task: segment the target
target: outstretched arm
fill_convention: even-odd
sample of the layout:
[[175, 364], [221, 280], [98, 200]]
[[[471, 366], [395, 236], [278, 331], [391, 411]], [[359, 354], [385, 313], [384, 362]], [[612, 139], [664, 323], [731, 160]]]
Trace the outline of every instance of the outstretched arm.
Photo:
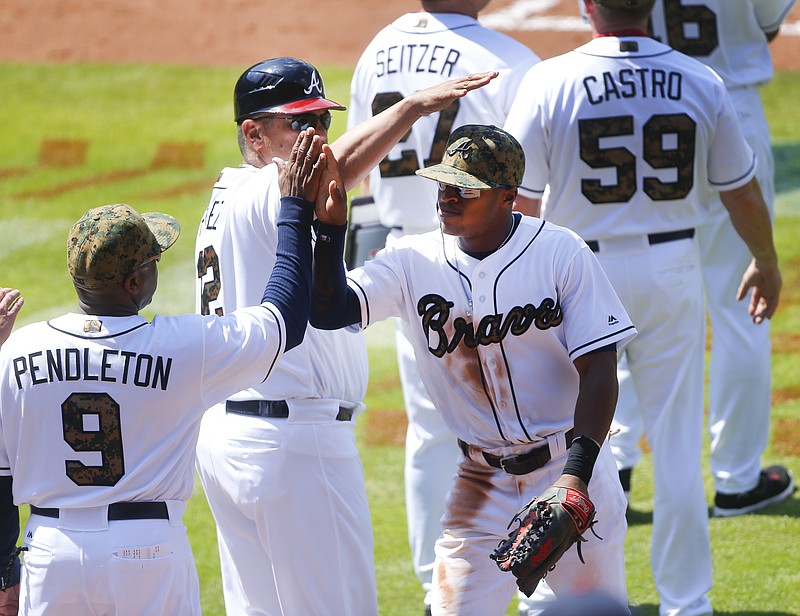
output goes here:
[[288, 161], [274, 159], [279, 169], [279, 180], [281, 191], [281, 207], [277, 222], [278, 238], [275, 263], [263, 295], [262, 302], [269, 302], [276, 306], [282, 315], [286, 326], [286, 352], [302, 342], [308, 321], [311, 281], [311, 224], [325, 164], [325, 155], [321, 152], [322, 140], [311, 130], [299, 133]]
[[487, 84], [499, 74], [496, 70], [490, 72], [474, 74], [444, 82], [435, 86], [418, 91], [406, 97], [379, 114], [359, 124], [346, 132], [331, 145], [338, 161], [345, 190], [350, 190], [362, 181], [402, 138], [419, 118], [445, 109], [455, 100], [464, 96], [469, 92]]

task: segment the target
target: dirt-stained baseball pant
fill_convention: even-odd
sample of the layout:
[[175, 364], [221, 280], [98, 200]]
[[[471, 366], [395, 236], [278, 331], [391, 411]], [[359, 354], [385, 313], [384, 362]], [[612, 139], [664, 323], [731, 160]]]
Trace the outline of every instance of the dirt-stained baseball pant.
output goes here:
[[[448, 496], [448, 511], [443, 521], [444, 535], [436, 544], [436, 563], [432, 609], [434, 615], [460, 614], [488, 616], [504, 614], [517, 589], [514, 577], [502, 572], [488, 556], [505, 537], [497, 534], [524, 505], [555, 482], [563, 470], [566, 454], [565, 449], [562, 454], [549, 462], [542, 468], [526, 475], [511, 475], [489, 466], [478, 452], [462, 458], [454, 486]], [[567, 551], [547, 577], [547, 581], [556, 593], [566, 597], [577, 592], [583, 587], [605, 592], [627, 604], [623, 550], [626, 528], [624, 513], [626, 502], [618, 482], [615, 464], [608, 445], [601, 448], [589, 486], [589, 495], [597, 510], [595, 530], [602, 540], [587, 531], [581, 549], [585, 564], [580, 561], [576, 545]], [[454, 588], [461, 601], [456, 605], [451, 601], [447, 592], [439, 587], [437, 579], [445, 572], [449, 588]], [[519, 451], [530, 449], [523, 445]]]

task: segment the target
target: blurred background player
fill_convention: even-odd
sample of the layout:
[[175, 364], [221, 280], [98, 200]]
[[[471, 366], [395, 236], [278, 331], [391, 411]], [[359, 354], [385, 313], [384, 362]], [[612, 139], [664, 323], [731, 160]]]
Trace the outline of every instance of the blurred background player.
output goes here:
[[[521, 77], [539, 58], [527, 47], [507, 36], [482, 26], [477, 20], [479, 13], [491, 0], [422, 0], [422, 11], [403, 15], [378, 33], [361, 56], [352, 79], [348, 123], [351, 128], [411, 93], [457, 75], [486, 70], [497, 70], [501, 74], [492, 83], [440, 112], [421, 119], [370, 174], [361, 191], [373, 195], [382, 224], [391, 229], [388, 246], [404, 235], [427, 232], [438, 228], [435, 205], [437, 196], [436, 185], [415, 175], [415, 171], [440, 161], [450, 133], [459, 126], [470, 123], [503, 125]], [[408, 422], [405, 458], [405, 496], [409, 542], [414, 570], [426, 594], [424, 601], [429, 606], [435, 541], [441, 533], [439, 521], [444, 511], [444, 499], [456, 470], [458, 448], [455, 436], [447, 427], [423, 386], [405, 325], [398, 318], [396, 335], [397, 357]]]
[[[710, 440], [710, 464], [715, 483], [714, 515], [727, 517], [749, 513], [789, 497], [795, 488], [792, 476], [785, 467], [776, 465], [761, 469], [762, 455], [769, 441], [771, 400], [771, 347], [769, 322], [755, 326], [744, 302], [736, 302], [734, 292], [750, 260], [750, 253], [733, 226], [717, 192], [713, 193], [709, 217], [697, 228], [707, 307], [711, 324], [708, 425]], [[651, 18], [652, 33], [659, 40], [713, 68], [721, 76], [733, 102], [746, 140], [757, 155], [756, 175], [773, 220], [775, 195], [774, 168], [769, 129], [758, 89], [774, 76], [769, 45], [797, 0], [708, 0], [688, 6], [673, 0], [657, 0]], [[626, 372], [620, 372], [620, 399], [612, 428], [620, 430], [611, 442], [624, 488], [629, 494], [632, 469], [641, 454], [639, 444], [642, 428], [634, 391]]]
[[720, 191], [725, 210], [753, 256], [740, 282], [728, 291], [741, 299], [752, 286], [749, 311], [756, 324], [772, 316], [779, 302], [781, 279], [768, 210], [755, 179], [755, 155], [743, 137], [733, 106], [721, 80], [708, 67], [650, 38], [645, 31], [655, 0], [583, 0], [583, 7], [593, 29], [594, 39], [577, 49], [534, 66], [523, 81], [505, 127], [522, 142], [528, 160], [519, 198], [542, 203], [543, 218], [576, 230], [596, 254], [640, 333], [624, 351], [635, 387], [653, 460], [655, 494], [653, 514], [651, 565], [663, 616], [697, 616], [713, 612], [708, 595], [712, 585], [711, 549], [701, 463], [703, 417], [704, 339], [705, 312], [697, 228], [706, 218], [712, 187]]

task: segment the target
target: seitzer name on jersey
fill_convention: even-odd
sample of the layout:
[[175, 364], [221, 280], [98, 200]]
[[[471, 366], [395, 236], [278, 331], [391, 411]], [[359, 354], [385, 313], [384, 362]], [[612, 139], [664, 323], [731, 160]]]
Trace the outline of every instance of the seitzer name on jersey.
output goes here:
[[661, 69], [637, 68], [624, 68], [614, 73], [606, 71], [599, 75], [591, 75], [583, 78], [583, 85], [589, 102], [594, 105], [605, 102], [638, 97], [643, 99], [650, 98], [658, 98], [678, 101], [682, 96], [682, 73], [675, 71], [668, 71]]
[[404, 72], [411, 73], [427, 73], [436, 74], [446, 78], [451, 77], [455, 66], [461, 54], [458, 50], [439, 45], [421, 44], [406, 44], [402, 45], [394, 45], [376, 52], [376, 78], [389, 74]]
[[167, 389], [172, 360], [173, 359], [121, 350], [104, 349], [100, 357], [90, 355], [90, 348], [58, 348], [35, 352], [14, 358], [12, 363], [18, 389], [23, 389], [23, 380], [29, 379], [31, 386], [54, 382], [93, 381], [128, 384], [138, 387]]

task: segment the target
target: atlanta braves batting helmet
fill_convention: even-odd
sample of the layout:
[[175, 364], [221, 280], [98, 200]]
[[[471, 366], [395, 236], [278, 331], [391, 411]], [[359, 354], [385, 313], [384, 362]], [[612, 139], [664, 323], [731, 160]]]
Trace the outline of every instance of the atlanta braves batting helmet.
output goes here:
[[239, 78], [234, 89], [234, 107], [235, 121], [239, 123], [257, 113], [267, 112], [297, 114], [326, 109], [345, 110], [345, 107], [325, 97], [323, 81], [317, 69], [304, 61], [289, 57], [279, 57], [260, 62], [250, 67]]

